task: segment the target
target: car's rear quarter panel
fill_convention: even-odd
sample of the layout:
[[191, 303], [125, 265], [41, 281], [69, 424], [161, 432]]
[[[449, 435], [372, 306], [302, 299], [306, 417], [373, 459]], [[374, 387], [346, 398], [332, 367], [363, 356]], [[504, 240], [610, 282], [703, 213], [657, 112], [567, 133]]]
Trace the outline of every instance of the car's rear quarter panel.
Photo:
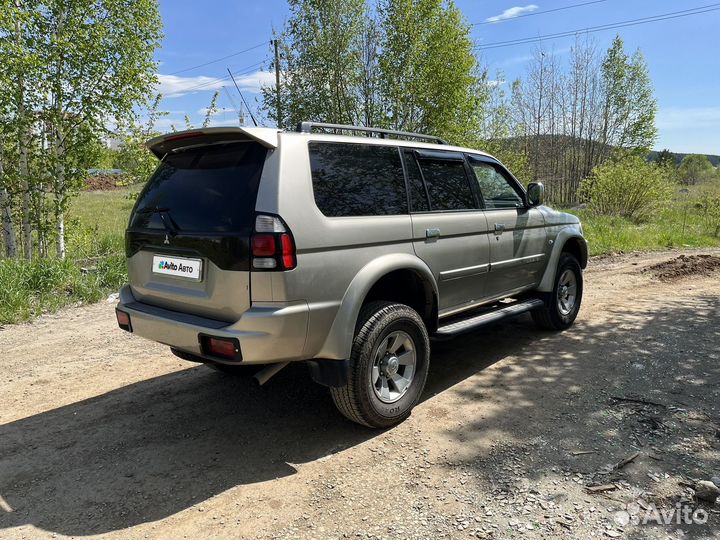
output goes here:
[[267, 212], [280, 215], [290, 228], [297, 248], [297, 268], [288, 272], [252, 272], [252, 301], [291, 302], [301, 300], [308, 302], [309, 308], [308, 337], [303, 355], [313, 358], [322, 348], [349, 285], [362, 268], [372, 261], [384, 255], [398, 253], [413, 254], [410, 216], [337, 217], [329, 218], [323, 215], [315, 204], [307, 147], [308, 137], [281, 134], [280, 139], [277, 178], [277, 185], [267, 182], [261, 184], [256, 207], [258, 212]]

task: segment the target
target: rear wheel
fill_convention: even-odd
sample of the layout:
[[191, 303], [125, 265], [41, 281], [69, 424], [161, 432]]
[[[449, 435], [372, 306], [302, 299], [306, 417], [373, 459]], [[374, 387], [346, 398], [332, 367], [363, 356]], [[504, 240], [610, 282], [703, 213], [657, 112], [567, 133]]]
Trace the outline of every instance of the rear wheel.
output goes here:
[[583, 278], [580, 264], [574, 256], [568, 253], [562, 253], [558, 263], [553, 291], [544, 296], [544, 306], [532, 312], [532, 316], [536, 324], [542, 328], [554, 330], [563, 330], [569, 328], [577, 317], [581, 303], [583, 291]]
[[430, 346], [426, 327], [417, 312], [405, 305], [386, 302], [372, 302], [362, 308], [356, 329], [350, 360], [351, 371], [347, 385], [337, 388], [331, 388], [331, 395], [340, 412], [351, 420], [370, 427], [381, 428], [392, 426], [407, 418], [418, 401], [424, 388], [429, 366]]

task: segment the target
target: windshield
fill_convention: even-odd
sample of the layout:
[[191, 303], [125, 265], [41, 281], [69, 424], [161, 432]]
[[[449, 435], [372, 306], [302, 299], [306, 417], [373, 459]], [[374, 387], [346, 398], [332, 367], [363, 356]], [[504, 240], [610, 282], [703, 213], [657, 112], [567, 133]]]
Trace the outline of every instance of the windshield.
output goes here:
[[235, 142], [218, 145], [205, 146], [167, 155], [157, 169], [139, 196], [130, 220], [130, 229], [162, 229], [175, 228], [178, 233], [189, 232], [229, 232], [242, 230], [252, 226], [257, 192], [267, 150], [259, 144], [252, 142]]

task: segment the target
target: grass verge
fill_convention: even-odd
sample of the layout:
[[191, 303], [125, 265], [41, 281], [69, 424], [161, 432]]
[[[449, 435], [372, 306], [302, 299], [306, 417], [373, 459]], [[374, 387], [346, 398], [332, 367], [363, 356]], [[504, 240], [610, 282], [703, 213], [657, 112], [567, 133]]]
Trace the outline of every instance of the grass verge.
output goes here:
[[[84, 192], [75, 200], [68, 214], [67, 260], [47, 259], [31, 261], [0, 259], [0, 324], [13, 323], [30, 319], [44, 312], [54, 311], [68, 304], [95, 302], [116, 291], [128, 279], [123, 244], [123, 233], [133, 202], [127, 195], [138, 188], [129, 188], [112, 191]], [[596, 215], [586, 210], [571, 211], [580, 217], [589, 245], [591, 255], [680, 248], [720, 247], [720, 238], [713, 236], [692, 198], [677, 200], [647, 223], [637, 224], [619, 217]]]
[[118, 289], [128, 279], [123, 243], [123, 233], [133, 202], [126, 197], [133, 189], [123, 189], [103, 192], [83, 192], [74, 200], [67, 217], [67, 259], [47, 258], [30, 261], [10, 259], [0, 259], [0, 324], [14, 323], [31, 319], [45, 312], [52, 312], [68, 304], [97, 302]]
[[654, 251], [672, 248], [689, 248], [720, 247], [720, 237], [714, 236], [714, 227], [708, 225], [701, 212], [695, 205], [697, 201], [680, 199], [675, 201], [668, 207], [660, 211], [648, 222], [636, 223], [621, 217], [597, 215], [587, 210], [566, 210], [581, 218], [584, 233], [588, 241], [591, 256], [638, 251]]

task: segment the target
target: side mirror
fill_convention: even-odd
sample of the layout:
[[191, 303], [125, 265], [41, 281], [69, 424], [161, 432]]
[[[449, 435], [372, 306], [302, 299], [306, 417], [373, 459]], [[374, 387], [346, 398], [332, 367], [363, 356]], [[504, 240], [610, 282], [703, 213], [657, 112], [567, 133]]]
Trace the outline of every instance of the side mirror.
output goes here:
[[528, 200], [531, 206], [541, 206], [544, 202], [544, 193], [545, 189], [543, 184], [538, 182], [534, 182], [529, 184], [527, 190]]

